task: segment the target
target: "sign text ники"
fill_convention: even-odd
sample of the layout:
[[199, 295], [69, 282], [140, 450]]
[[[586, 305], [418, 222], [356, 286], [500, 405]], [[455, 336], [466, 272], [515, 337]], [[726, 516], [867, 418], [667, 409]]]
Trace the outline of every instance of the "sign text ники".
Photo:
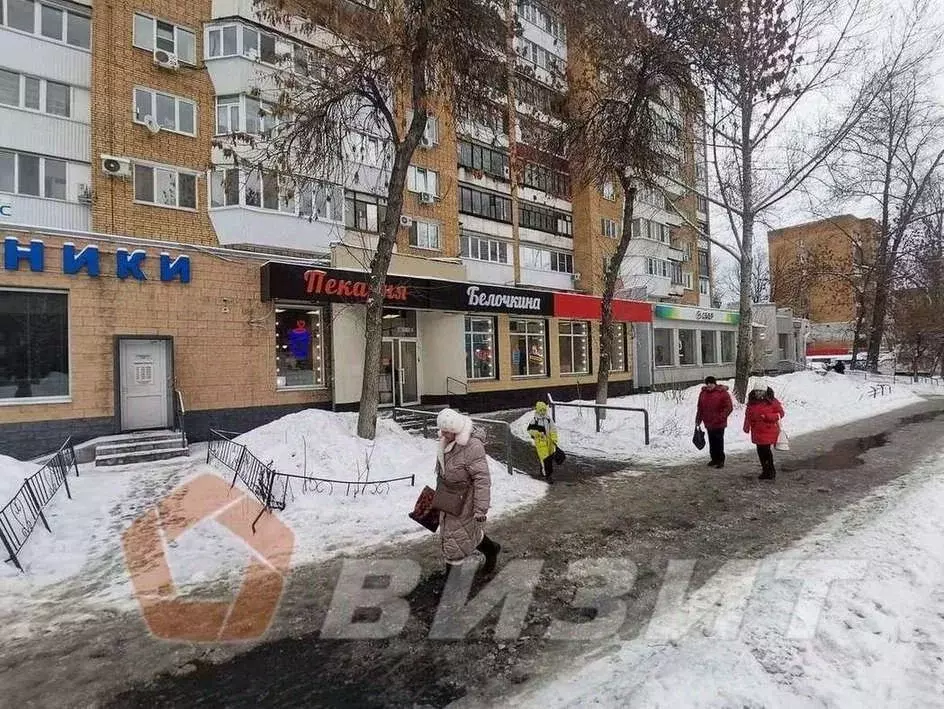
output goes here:
[[504, 293], [493, 293], [483, 290], [478, 286], [469, 286], [466, 291], [468, 301], [467, 305], [471, 309], [494, 309], [500, 311], [520, 310], [533, 311], [540, 314], [542, 307], [541, 298], [524, 295], [519, 295]]
[[[347, 279], [332, 277], [324, 270], [312, 269], [304, 273], [307, 295], [324, 295], [367, 300], [369, 293], [369, 286], [366, 280]], [[384, 299], [397, 302], [405, 302], [409, 295], [409, 288], [405, 285], [399, 285], [385, 284]]]
[[[46, 246], [42, 240], [34, 239], [27, 245], [22, 245], [15, 236], [7, 236], [3, 244], [3, 261], [5, 271], [19, 271], [22, 264], [26, 264], [31, 272], [46, 272]], [[102, 276], [102, 260], [99, 248], [96, 244], [88, 244], [79, 251], [73, 243], [65, 242], [61, 249], [61, 272], [66, 275], [76, 275], [84, 273], [93, 279]], [[114, 275], [120, 280], [149, 281], [144, 267], [148, 259], [147, 251], [140, 249], [130, 250], [118, 247], [115, 252]], [[191, 281], [191, 264], [189, 256], [181, 255], [172, 258], [169, 253], [161, 252], [158, 259], [158, 274], [161, 282], [178, 281], [185, 284]]]

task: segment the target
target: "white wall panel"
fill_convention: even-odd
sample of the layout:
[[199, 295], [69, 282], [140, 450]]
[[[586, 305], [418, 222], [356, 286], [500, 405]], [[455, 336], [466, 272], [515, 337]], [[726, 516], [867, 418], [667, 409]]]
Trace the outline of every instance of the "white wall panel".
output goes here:
[[88, 123], [7, 107], [0, 105], [0, 147], [65, 158], [83, 162], [90, 162], [90, 127]]
[[91, 54], [87, 51], [75, 48], [36, 36], [13, 31], [5, 27], [0, 27], [0, 66], [17, 71], [74, 85], [89, 88], [91, 79]]

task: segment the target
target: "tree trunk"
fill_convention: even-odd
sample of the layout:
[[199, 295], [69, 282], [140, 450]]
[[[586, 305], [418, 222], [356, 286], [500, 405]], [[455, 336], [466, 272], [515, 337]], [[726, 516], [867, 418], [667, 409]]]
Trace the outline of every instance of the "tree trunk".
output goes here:
[[888, 286], [887, 269], [882, 265], [879, 269], [879, 277], [876, 283], [876, 289], [871, 316], [871, 324], [869, 330], [869, 339], [867, 345], [867, 360], [866, 367], [868, 371], [878, 372], [880, 354], [884, 335], [888, 304]]
[[612, 308], [616, 285], [619, 275], [622, 262], [628, 249], [629, 242], [632, 237], [632, 222], [637, 188], [630, 178], [623, 176], [620, 180], [624, 195], [624, 203], [621, 235], [616, 249], [607, 266], [604, 276], [604, 286], [601, 304], [601, 316], [597, 386], [595, 400], [597, 404], [606, 404], [608, 397], [608, 385], [611, 366], [611, 358], [613, 338], [613, 317]]
[[751, 284], [753, 272], [753, 238], [754, 220], [752, 160], [752, 141], [750, 131], [752, 123], [751, 103], [747, 103], [742, 107], [741, 126], [741, 169], [742, 225], [740, 265], [739, 319], [734, 393], [739, 403], [744, 403], [746, 399], [752, 364], [752, 333], [753, 311], [751, 300]]

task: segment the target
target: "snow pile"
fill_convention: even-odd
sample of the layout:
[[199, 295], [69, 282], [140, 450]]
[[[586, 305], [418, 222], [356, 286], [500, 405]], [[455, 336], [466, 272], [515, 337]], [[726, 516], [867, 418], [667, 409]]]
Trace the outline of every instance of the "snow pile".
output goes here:
[[13, 497], [22, 485], [25, 479], [39, 470], [40, 466], [22, 461], [5, 455], [0, 455], [0, 508], [4, 507]]
[[[407, 516], [424, 485], [435, 487], [436, 441], [410, 435], [390, 419], [379, 419], [375, 441], [356, 437], [356, 414], [341, 414], [312, 409], [284, 417], [236, 438], [264, 462], [270, 462], [278, 472], [338, 480], [366, 482], [415, 475], [415, 485], [402, 481], [381, 486], [353, 487], [348, 491], [343, 483], [317, 489], [298, 480], [291, 480], [286, 509], [278, 515], [294, 531], [296, 544], [293, 560], [294, 565], [387, 542], [424, 536], [430, 533]], [[521, 475], [509, 475], [504, 465], [489, 459], [492, 482], [490, 519], [535, 502], [545, 494], [547, 487], [543, 482]]]
[[[559, 407], [556, 414], [561, 448], [596, 457], [631, 460], [635, 463], [670, 465], [707, 457], [707, 451], [698, 451], [691, 443], [698, 397], [701, 389], [700, 385], [685, 389], [609, 399], [612, 405], [647, 409], [650, 417], [650, 446], [645, 445], [642, 413], [607, 411], [600, 433], [595, 433], [594, 410]], [[826, 429], [919, 402], [922, 398], [908, 387], [896, 385], [884, 396], [872, 398], [869, 384], [858, 379], [832, 373], [824, 375], [807, 371], [765, 379], [785, 408], [784, 428], [790, 436]], [[729, 453], [752, 448], [748, 434], [742, 432], [744, 408], [735, 401], [735, 409], [729, 420], [726, 449]], [[530, 412], [513, 423], [513, 430], [520, 438], [529, 439], [526, 427], [533, 417]], [[721, 382], [733, 389], [733, 381]]]
[[[938, 458], [901, 481], [897, 481], [856, 507], [835, 516], [789, 552], [764, 560], [755, 578], [742, 624], [727, 636], [705, 637], [717, 629], [695, 630], [671, 642], [654, 643], [645, 635], [623, 642], [613, 654], [591, 661], [573, 673], [552, 680], [506, 703], [510, 706], [561, 709], [565, 707], [684, 707], [691, 709], [722, 707], [830, 707], [866, 708], [942, 706], [944, 675], [941, 670], [944, 647], [944, 616], [940, 612], [944, 579], [944, 517], [944, 458]], [[799, 578], [798, 563], [805, 563], [804, 569], [824, 569], [823, 582], [833, 579], [823, 602], [806, 605], [809, 632], [789, 633], [791, 615], [798, 612], [799, 585], [784, 576]]]

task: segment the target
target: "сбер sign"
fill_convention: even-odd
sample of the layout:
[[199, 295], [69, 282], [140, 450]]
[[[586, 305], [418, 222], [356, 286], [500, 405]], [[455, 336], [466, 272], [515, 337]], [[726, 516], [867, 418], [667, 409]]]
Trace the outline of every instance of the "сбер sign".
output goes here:
[[[22, 262], [28, 263], [30, 272], [44, 272], [46, 264], [45, 253], [45, 243], [41, 240], [31, 240], [28, 246], [22, 246], [15, 237], [5, 237], [4, 242], [4, 269], [10, 271], [18, 271]], [[101, 261], [99, 247], [93, 244], [88, 245], [78, 252], [74, 244], [68, 242], [62, 245], [62, 274], [75, 275], [84, 271], [89, 277], [99, 277], [101, 273]], [[143, 250], [129, 251], [120, 247], [115, 254], [115, 275], [122, 280], [132, 279], [140, 281], [148, 280], [143, 268], [148, 254]], [[167, 282], [178, 280], [182, 283], [189, 283], [191, 279], [190, 256], [180, 255], [173, 259], [168, 253], [162, 252], [159, 257], [159, 273], [160, 281]]]

